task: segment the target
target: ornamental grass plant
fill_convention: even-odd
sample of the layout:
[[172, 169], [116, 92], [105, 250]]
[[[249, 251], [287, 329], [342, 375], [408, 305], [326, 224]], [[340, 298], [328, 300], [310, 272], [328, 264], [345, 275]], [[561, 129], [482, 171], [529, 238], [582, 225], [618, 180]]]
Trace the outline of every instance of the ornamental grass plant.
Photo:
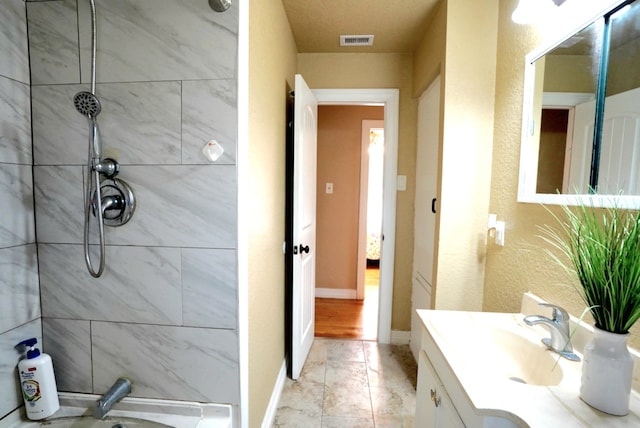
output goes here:
[[609, 332], [622, 334], [627, 333], [632, 326], [640, 317], [640, 217], [638, 213], [617, 207], [600, 209], [582, 205], [571, 208], [563, 205], [564, 220], [555, 214], [551, 213], [558, 223], [560, 228], [542, 227], [543, 239], [567, 257], [569, 262], [552, 252], [552, 257], [570, 274], [576, 273], [582, 287], [578, 290], [595, 320], [596, 327]]

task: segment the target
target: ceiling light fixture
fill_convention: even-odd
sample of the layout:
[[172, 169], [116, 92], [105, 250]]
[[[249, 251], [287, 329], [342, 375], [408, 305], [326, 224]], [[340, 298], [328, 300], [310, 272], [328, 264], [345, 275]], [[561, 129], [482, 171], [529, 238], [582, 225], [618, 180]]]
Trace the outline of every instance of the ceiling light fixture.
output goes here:
[[518, 5], [512, 15], [513, 22], [520, 24], [532, 24], [541, 21], [542, 19], [555, 11], [557, 6], [559, 6], [567, 0], [520, 0]]

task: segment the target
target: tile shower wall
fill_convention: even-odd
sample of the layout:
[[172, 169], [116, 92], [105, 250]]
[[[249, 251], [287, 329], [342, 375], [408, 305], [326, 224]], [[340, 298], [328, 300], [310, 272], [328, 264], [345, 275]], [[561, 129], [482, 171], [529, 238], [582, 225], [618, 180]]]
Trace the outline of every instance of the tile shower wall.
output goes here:
[[[90, 89], [91, 16], [89, 0], [53, 0], [27, 2], [31, 64], [35, 194], [44, 340], [45, 347], [54, 359], [59, 390], [102, 394], [118, 376], [129, 375], [135, 382], [133, 396], [239, 404], [236, 239], [236, 64], [238, 8], [236, 3], [222, 15], [210, 9], [206, 0], [96, 0], [98, 37], [97, 94], [102, 106], [98, 119], [105, 154], [120, 161], [122, 178], [133, 187], [138, 203], [134, 216], [126, 226], [106, 229], [106, 271], [100, 279], [91, 278], [83, 262], [83, 168], [87, 161], [88, 121], [76, 111], [71, 100], [76, 92]], [[200, 152], [209, 139], [216, 139], [226, 151], [216, 162], [209, 162]]]
[[0, 419], [22, 404], [16, 369], [20, 355], [13, 349], [16, 343], [31, 336], [41, 338], [40, 303], [35, 236], [33, 197], [31, 127], [29, 89], [29, 72], [26, 11], [24, 0], [0, 0]]

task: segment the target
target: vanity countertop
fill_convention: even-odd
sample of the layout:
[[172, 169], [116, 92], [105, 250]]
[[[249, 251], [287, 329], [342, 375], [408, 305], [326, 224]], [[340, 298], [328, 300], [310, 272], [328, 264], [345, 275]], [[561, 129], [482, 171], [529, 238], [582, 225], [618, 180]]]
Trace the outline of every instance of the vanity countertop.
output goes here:
[[[464, 400], [473, 407], [476, 414], [484, 416], [496, 416], [510, 420], [519, 426], [536, 428], [565, 427], [640, 427], [640, 394], [636, 391], [631, 391], [630, 414], [621, 417], [608, 415], [591, 407], [579, 398], [581, 363], [555, 358], [556, 354], [546, 348], [539, 340], [543, 337], [548, 337], [548, 331], [540, 326], [530, 327], [523, 323], [524, 314], [471, 312], [432, 310], [418, 310], [419, 317], [425, 327], [422, 346], [455, 403]], [[512, 347], [512, 353], [519, 362], [518, 349], [522, 349], [521, 354], [523, 365], [528, 364], [529, 354], [541, 355], [548, 359], [543, 353], [549, 353], [556, 360], [561, 374], [557, 377], [562, 379], [554, 386], [544, 386], [525, 384], [512, 380], [505, 365], [499, 347], [489, 340], [486, 332], [494, 330], [504, 332], [504, 337], [511, 338], [519, 337], [527, 341], [526, 348], [521, 347], [524, 343], [513, 345], [514, 340], [503, 340], [504, 346]], [[544, 370], [550, 370], [549, 364]]]

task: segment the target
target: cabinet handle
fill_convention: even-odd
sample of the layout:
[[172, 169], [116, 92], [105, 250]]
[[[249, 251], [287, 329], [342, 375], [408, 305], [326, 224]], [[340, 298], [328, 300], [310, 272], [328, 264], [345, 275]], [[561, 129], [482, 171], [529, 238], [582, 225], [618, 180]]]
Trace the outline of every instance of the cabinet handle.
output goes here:
[[435, 407], [439, 407], [440, 403], [441, 403], [441, 399], [437, 397], [437, 392], [432, 389], [430, 390], [431, 400], [434, 402], [435, 406]]
[[431, 209], [432, 213], [436, 214], [436, 203], [437, 199], [433, 197], [431, 205]]

